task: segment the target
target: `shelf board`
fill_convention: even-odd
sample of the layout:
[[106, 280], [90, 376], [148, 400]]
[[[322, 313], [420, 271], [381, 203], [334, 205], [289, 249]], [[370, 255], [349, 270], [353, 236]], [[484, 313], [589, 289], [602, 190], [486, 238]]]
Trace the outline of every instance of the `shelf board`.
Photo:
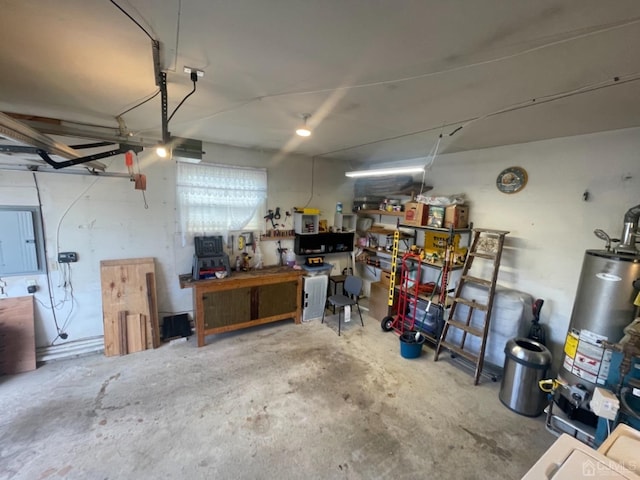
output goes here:
[[[385, 235], [393, 235], [397, 229], [393, 228], [390, 228], [378, 225], [373, 225], [366, 233]], [[400, 231], [400, 239], [413, 239], [413, 235]]]
[[[382, 254], [388, 255], [389, 261], [390, 261], [393, 253], [385, 250], [378, 250], [373, 247], [361, 247], [363, 251], [366, 251], [377, 255]], [[435, 263], [422, 261], [421, 266], [438, 269], [442, 268], [442, 263]], [[400, 261], [402, 257], [407, 251], [398, 251], [398, 269], [402, 268], [401, 267]], [[455, 271], [460, 270], [465, 266], [462, 264], [460, 265], [450, 266], [450, 271]], [[376, 267], [373, 265], [368, 265], [376, 268], [380, 268], [383, 270], [387, 270], [380, 267]]]
[[404, 211], [390, 211], [392, 212], [381, 210], [360, 210], [355, 213], [358, 215], [382, 215], [387, 216], [404, 217]]
[[[444, 228], [424, 226], [420, 226], [408, 225], [400, 223], [399, 227], [433, 231], [438, 232], [447, 233], [451, 230], [448, 228]], [[453, 229], [453, 233], [467, 233], [471, 232], [471, 229], [467, 228], [462, 229]]]

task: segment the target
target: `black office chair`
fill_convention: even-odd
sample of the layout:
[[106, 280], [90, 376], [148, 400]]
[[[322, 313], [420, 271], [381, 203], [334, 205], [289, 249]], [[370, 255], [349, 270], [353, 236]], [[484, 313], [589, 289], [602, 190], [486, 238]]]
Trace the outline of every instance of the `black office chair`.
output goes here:
[[[358, 301], [362, 288], [363, 282], [361, 278], [351, 275], [347, 275], [344, 281], [343, 288], [343, 294], [331, 295], [328, 299], [328, 305], [334, 307], [334, 312], [336, 305], [339, 309], [338, 313], [339, 321], [339, 327], [338, 334], [341, 335], [341, 317], [345, 306], [357, 306], [362, 326], [364, 327], [362, 316]], [[324, 320], [325, 311], [323, 310], [322, 324]]]

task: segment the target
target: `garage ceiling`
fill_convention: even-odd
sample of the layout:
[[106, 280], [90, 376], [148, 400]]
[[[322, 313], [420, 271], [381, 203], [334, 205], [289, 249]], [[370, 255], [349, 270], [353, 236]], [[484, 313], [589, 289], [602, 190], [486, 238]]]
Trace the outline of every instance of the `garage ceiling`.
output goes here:
[[[270, 0], [121, 0], [117, 3], [161, 43], [160, 66], [168, 73], [169, 113], [193, 87], [183, 66], [205, 70], [196, 90], [171, 120], [169, 128], [172, 135], [252, 148], [320, 155], [352, 161], [377, 162], [426, 156], [442, 132], [442, 152], [452, 152], [640, 125], [640, 3], [636, 0], [549, 0], [506, 2], [502, 0], [414, 0]], [[60, 119], [68, 126], [86, 125], [103, 134], [129, 133], [138, 137], [161, 138], [160, 96], [117, 119], [118, 115], [156, 92], [150, 38], [109, 0], [65, 0], [49, 2], [30, 0], [4, 0], [0, 20], [3, 42], [0, 52], [0, 111]], [[293, 134], [304, 113], [311, 113], [312, 136], [304, 140]]]

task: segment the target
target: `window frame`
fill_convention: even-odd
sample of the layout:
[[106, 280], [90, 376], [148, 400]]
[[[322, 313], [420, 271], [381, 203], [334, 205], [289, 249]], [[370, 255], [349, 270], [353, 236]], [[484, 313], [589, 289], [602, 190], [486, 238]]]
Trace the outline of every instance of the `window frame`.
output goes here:
[[[262, 221], [266, 213], [268, 190], [268, 170], [263, 167], [256, 167], [250, 166], [225, 164], [209, 162], [194, 162], [188, 159], [178, 158], [174, 157], [176, 165], [176, 203], [177, 225], [178, 234], [182, 237], [182, 242], [183, 246], [192, 242], [193, 237], [200, 235], [222, 234], [228, 236], [230, 232], [241, 231], [251, 231], [264, 232], [265, 227]], [[195, 233], [187, 231], [184, 227], [183, 216], [184, 212], [182, 211], [183, 205], [179, 198], [179, 191], [180, 187], [178, 170], [181, 164], [187, 167], [193, 163], [197, 163], [197, 167], [210, 166], [213, 168], [218, 168], [232, 170], [246, 170], [260, 172], [264, 174], [264, 196], [257, 205], [253, 214], [246, 225], [238, 228], [201, 233]], [[216, 188], [215, 184], [210, 186], [212, 189]]]

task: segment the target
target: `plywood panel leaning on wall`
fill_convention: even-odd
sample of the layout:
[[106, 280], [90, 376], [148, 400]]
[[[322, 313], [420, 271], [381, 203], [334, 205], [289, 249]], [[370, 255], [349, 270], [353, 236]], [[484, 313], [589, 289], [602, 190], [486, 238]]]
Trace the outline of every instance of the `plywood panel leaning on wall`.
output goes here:
[[[123, 355], [144, 349], [157, 348], [160, 342], [155, 275], [155, 264], [153, 258], [138, 258], [136, 259], [110, 260], [101, 261], [101, 276], [105, 355], [110, 356]], [[134, 322], [144, 322], [144, 333], [139, 326]], [[134, 335], [136, 339], [129, 339], [127, 335]]]
[[30, 295], [25, 297], [5, 298], [0, 299], [0, 374], [14, 374], [34, 370], [36, 366], [33, 299]]

